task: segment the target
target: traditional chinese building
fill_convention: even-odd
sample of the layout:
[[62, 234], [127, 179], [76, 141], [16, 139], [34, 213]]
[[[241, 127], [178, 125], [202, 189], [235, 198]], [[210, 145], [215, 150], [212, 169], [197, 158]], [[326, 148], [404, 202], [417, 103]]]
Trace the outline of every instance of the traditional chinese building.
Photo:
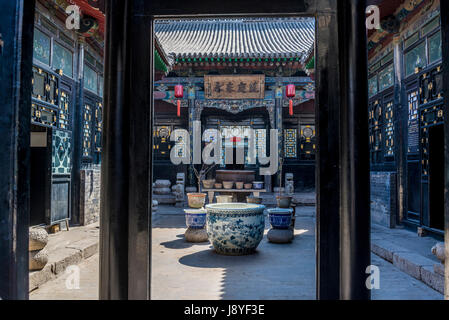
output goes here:
[[[100, 208], [100, 170], [102, 146], [103, 79], [104, 61], [103, 57], [105, 20], [103, 2], [95, 2], [83, 0], [67, 1], [40, 0], [36, 2], [33, 54], [33, 82], [31, 124], [31, 177], [30, 181], [31, 195], [31, 225], [52, 225], [68, 219], [75, 224], [87, 224], [98, 221]], [[170, 62], [156, 40], [155, 45], [155, 55], [156, 77], [161, 78], [168, 70]], [[71, 12], [67, 13], [65, 8], [74, 3], [80, 8], [80, 29], [67, 29], [66, 20]]]
[[369, 118], [370, 134], [372, 221], [391, 227], [400, 224], [419, 228], [442, 235], [444, 227], [444, 138], [442, 52], [442, 44], [440, 14], [440, 4], [438, 0], [404, 1], [383, 1], [380, 6], [381, 20], [380, 29], [369, 31], [368, 47], [369, 51]]
[[[185, 172], [189, 185], [196, 185], [190, 166], [174, 166], [170, 160], [170, 151], [174, 144], [169, 138], [174, 129], [186, 129], [192, 132], [194, 121], [201, 121], [202, 131], [208, 133], [208, 129], [216, 129], [221, 132], [223, 140], [223, 156], [226, 145], [225, 139], [236, 139], [230, 142], [235, 147], [245, 147], [245, 165], [226, 165], [224, 159], [218, 169], [256, 169], [260, 167], [259, 161], [254, 162], [248, 156], [248, 129], [255, 129], [258, 146], [268, 155], [270, 151], [267, 136], [270, 129], [278, 129], [280, 133], [280, 155], [284, 160], [283, 173], [294, 173], [296, 189], [312, 189], [314, 185], [314, 172], [315, 158], [314, 79], [305, 73], [305, 60], [314, 49], [314, 20], [309, 18], [244, 18], [238, 19], [168, 20], [158, 20], [155, 25], [155, 31], [162, 47], [174, 61], [172, 71], [155, 85], [154, 179], [169, 179], [174, 182], [177, 172]], [[275, 177], [255, 177], [259, 181], [265, 181], [266, 188], [271, 189], [280, 183]], [[293, 95], [288, 98], [286, 91], [288, 85], [293, 86]], [[180, 100], [180, 110], [177, 116], [177, 100]], [[291, 111], [288, 104], [291, 98], [293, 101]], [[179, 97], [175, 91], [175, 87], [181, 90]], [[211, 138], [203, 143], [211, 142]]]

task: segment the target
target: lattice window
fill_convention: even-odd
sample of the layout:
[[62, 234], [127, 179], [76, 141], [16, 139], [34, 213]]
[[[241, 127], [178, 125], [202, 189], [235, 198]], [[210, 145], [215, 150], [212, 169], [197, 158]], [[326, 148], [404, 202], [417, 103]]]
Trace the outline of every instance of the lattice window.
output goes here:
[[426, 177], [429, 175], [429, 128], [436, 125], [440, 125], [444, 123], [444, 116], [443, 105], [439, 105], [437, 106], [430, 107], [421, 111], [421, 161], [422, 175]]
[[419, 111], [418, 90], [413, 91], [408, 93], [408, 149], [408, 153], [419, 153]]
[[102, 103], [98, 102], [96, 105], [95, 114], [95, 126], [94, 147], [94, 151], [98, 153], [101, 153], [102, 149], [102, 145], [101, 140], [102, 136], [103, 116], [103, 108]]
[[91, 157], [92, 153], [91, 143], [92, 139], [92, 118], [93, 108], [90, 104], [85, 104], [83, 115], [83, 157]]
[[385, 140], [385, 145], [384, 156], [388, 158], [389, 157], [394, 157], [394, 117], [393, 102], [388, 102], [385, 107], [385, 124], [384, 128]]
[[48, 73], [37, 67], [33, 67], [33, 73], [32, 84], [33, 86], [32, 97], [39, 100], [55, 105], [59, 104], [59, 92], [58, 85], [59, 81], [57, 77], [53, 74]]
[[59, 110], [59, 119], [58, 124], [59, 128], [63, 129], [68, 130], [70, 126], [69, 117], [70, 119], [70, 109], [69, 111], [70, 105], [70, 95], [69, 93], [65, 91], [61, 91], [60, 97]]
[[285, 158], [297, 158], [298, 155], [297, 150], [297, 129], [285, 129], [284, 132], [284, 154]]
[[50, 108], [36, 104], [37, 103], [32, 103], [31, 114], [31, 120], [33, 123], [46, 125], [47, 126], [56, 127], [57, 121], [57, 115], [56, 111]]

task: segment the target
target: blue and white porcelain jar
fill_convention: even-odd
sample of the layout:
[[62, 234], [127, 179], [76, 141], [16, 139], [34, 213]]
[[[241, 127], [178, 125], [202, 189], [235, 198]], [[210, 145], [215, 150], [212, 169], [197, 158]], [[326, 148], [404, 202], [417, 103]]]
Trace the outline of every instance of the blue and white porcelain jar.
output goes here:
[[192, 209], [187, 209], [183, 211], [185, 212], [186, 224], [188, 228], [197, 229], [201, 229], [205, 227], [206, 221], [206, 211], [203, 209], [196, 210]]
[[217, 253], [227, 255], [245, 255], [254, 253], [257, 247], [260, 243], [264, 235], [265, 223], [264, 211], [265, 206], [261, 205], [240, 203], [229, 203], [225, 204], [211, 204], [206, 206], [207, 215], [206, 226], [209, 240]]
[[274, 209], [270, 209], [266, 210], [268, 211], [270, 223], [273, 229], [287, 229], [290, 227], [292, 220], [293, 209], [291, 208], [287, 209], [279, 208], [275, 208]]

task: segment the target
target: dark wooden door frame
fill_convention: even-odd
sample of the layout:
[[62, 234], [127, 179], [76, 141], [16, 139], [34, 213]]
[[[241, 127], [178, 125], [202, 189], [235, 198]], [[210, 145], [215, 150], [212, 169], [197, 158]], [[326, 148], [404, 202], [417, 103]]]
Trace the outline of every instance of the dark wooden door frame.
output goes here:
[[[153, 72], [153, 17], [158, 16], [235, 15], [307, 15], [316, 17], [317, 104], [316, 113], [319, 152], [317, 163], [317, 299], [368, 299], [370, 295], [365, 286], [365, 269], [370, 260], [369, 235], [369, 178], [364, 169], [369, 160], [369, 153], [364, 151], [368, 144], [367, 99], [366, 47], [364, 21], [364, 1], [350, 0], [278, 0], [274, 9], [272, 1], [190, 1], [186, 8], [185, 1], [112, 0], [107, 2], [105, 106], [103, 143], [104, 147], [102, 172], [103, 176], [100, 248], [100, 299], [150, 299], [151, 225], [152, 147], [151, 134], [153, 115], [152, 94]], [[4, 299], [26, 299], [28, 295], [29, 142], [34, 1], [15, 0], [2, 7], [0, 29], [4, 43], [1, 54], [1, 94], [6, 94], [4, 110], [0, 119], [0, 134], [11, 139], [4, 139], [0, 160], [2, 196], [0, 233], [2, 241], [0, 245], [0, 296]]]
[[32, 59], [35, 4], [33, 0], [10, 0], [2, 2], [2, 8], [0, 12], [0, 32], [3, 43], [0, 47], [0, 101], [2, 102], [0, 120], [0, 160], [0, 299], [28, 299], [28, 235], [30, 203], [30, 170], [29, 166], [30, 156], [31, 95], [32, 91]]
[[101, 219], [100, 256], [100, 299], [150, 299], [151, 241], [151, 213], [152, 149], [151, 132], [153, 117], [152, 85], [153, 49], [153, 19], [159, 17], [237, 16], [256, 15], [296, 16], [301, 15], [316, 17], [316, 88], [316, 114], [318, 141], [317, 174], [317, 299], [370, 299], [370, 294], [365, 285], [366, 269], [370, 264], [369, 164], [367, 108], [367, 77], [365, 11], [365, 1], [347, 0], [279, 0], [274, 7], [273, 1], [190, 1], [187, 6], [185, 1], [110, 0], [106, 5], [107, 27], [106, 35], [105, 110], [104, 121], [102, 177], [103, 181]]
[[[446, 257], [449, 257], [449, 133], [449, 101], [448, 103], [449, 95], [449, 1], [441, 1], [440, 6], [442, 31], [443, 55], [443, 73], [444, 90], [443, 88], [445, 102], [444, 107], [445, 145], [445, 195], [444, 197], [445, 201], [445, 253]], [[445, 262], [445, 299], [449, 301], [449, 263]]]

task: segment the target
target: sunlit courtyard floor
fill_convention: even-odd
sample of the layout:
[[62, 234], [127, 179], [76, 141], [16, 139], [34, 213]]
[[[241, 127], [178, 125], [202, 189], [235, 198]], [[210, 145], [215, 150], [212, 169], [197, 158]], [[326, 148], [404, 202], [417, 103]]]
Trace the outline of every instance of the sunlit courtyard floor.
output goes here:
[[[152, 299], [190, 299], [194, 300], [239, 299], [281, 299], [310, 300], [315, 299], [315, 229], [314, 208], [306, 207], [300, 209], [296, 223], [295, 238], [292, 244], [282, 245], [272, 244], [267, 241], [266, 234], [254, 255], [238, 257], [222, 256], [215, 253], [209, 243], [199, 244], [191, 244], [184, 241], [185, 223], [182, 210], [162, 206], [155, 215], [153, 224], [152, 263]], [[442, 295], [404, 273], [389, 263], [374, 255], [371, 262], [381, 269], [381, 289], [373, 291], [372, 299], [401, 300], [442, 299]]]

